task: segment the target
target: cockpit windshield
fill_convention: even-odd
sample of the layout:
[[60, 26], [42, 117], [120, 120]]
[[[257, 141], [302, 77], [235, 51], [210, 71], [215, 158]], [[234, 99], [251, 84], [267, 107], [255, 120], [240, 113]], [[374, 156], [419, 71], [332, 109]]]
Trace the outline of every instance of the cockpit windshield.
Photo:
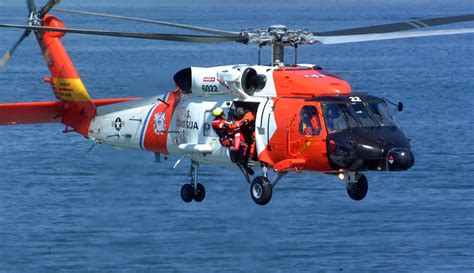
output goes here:
[[360, 101], [354, 102], [335, 101], [323, 102], [323, 112], [327, 129], [329, 133], [359, 127], [396, 127], [395, 123], [392, 118], [391, 113], [383, 99], [379, 101], [365, 102]]
[[376, 119], [378, 124], [381, 126], [387, 126], [392, 127], [396, 126], [395, 122], [393, 120], [390, 110], [385, 102], [381, 102], [377, 103], [369, 103], [367, 104], [370, 111]]

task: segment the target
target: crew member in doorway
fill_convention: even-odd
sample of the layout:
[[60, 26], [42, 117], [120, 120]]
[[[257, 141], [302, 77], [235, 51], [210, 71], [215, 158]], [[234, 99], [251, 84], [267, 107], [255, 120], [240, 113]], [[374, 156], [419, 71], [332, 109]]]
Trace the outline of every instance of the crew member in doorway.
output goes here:
[[225, 119], [225, 115], [222, 108], [215, 108], [213, 111], [214, 120], [211, 125], [214, 130], [219, 137], [221, 145], [230, 149], [231, 160], [242, 166], [246, 169], [249, 174], [253, 175], [253, 170], [248, 167], [248, 156], [247, 154], [248, 146], [243, 136], [238, 121], [230, 122]]
[[247, 163], [249, 158], [250, 157], [256, 155], [251, 151], [254, 151], [255, 143], [255, 117], [253, 113], [249, 110], [242, 107], [237, 107], [236, 112], [236, 121], [239, 125], [241, 131], [246, 142], [247, 146], [247, 150], [246, 154], [247, 158], [245, 159]]

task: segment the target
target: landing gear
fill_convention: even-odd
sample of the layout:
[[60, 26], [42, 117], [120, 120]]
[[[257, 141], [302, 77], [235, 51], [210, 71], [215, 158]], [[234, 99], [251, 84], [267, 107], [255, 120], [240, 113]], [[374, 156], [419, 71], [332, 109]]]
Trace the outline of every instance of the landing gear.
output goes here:
[[365, 175], [356, 173], [355, 174], [351, 174], [349, 177], [349, 181], [347, 181], [346, 186], [347, 192], [350, 198], [357, 201], [364, 199], [367, 193], [368, 189], [368, 181]]
[[192, 201], [193, 199], [197, 202], [200, 202], [204, 200], [205, 196], [205, 190], [204, 186], [200, 183], [198, 183], [198, 173], [199, 163], [192, 161], [190, 172], [190, 174], [191, 180], [189, 184], [184, 184], [181, 189], [181, 197], [184, 202], [188, 203]]
[[265, 205], [270, 201], [272, 197], [272, 193], [273, 189], [279, 181], [287, 172], [278, 172], [276, 177], [275, 177], [270, 181], [268, 177], [268, 169], [265, 163], [262, 163], [261, 169], [262, 169], [263, 176], [256, 176], [250, 184], [250, 194], [252, 199], [256, 204], [261, 205]]
[[271, 199], [272, 195], [272, 190], [273, 186], [267, 178], [263, 176], [257, 176], [252, 182], [250, 188], [250, 193], [253, 200], [256, 204], [260, 205], [264, 205], [268, 203]]

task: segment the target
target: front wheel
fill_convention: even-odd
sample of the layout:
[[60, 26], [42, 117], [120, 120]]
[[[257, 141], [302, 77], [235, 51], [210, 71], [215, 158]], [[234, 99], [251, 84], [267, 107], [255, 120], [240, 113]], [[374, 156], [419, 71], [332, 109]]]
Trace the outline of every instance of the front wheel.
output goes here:
[[368, 181], [365, 175], [362, 175], [358, 178], [356, 183], [352, 182], [348, 182], [346, 188], [347, 188], [347, 192], [350, 198], [357, 201], [364, 199], [368, 191]]
[[260, 205], [264, 205], [268, 203], [271, 199], [272, 197], [272, 186], [268, 179], [262, 176], [257, 176], [252, 182], [250, 188], [250, 193], [253, 200], [256, 204]]

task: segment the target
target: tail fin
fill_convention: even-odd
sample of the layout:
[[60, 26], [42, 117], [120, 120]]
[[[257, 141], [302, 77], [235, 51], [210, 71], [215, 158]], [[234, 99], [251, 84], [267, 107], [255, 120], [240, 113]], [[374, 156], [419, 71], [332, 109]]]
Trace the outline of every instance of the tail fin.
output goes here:
[[[65, 107], [61, 122], [73, 128], [82, 135], [87, 136], [90, 122], [96, 114], [96, 108], [69, 57], [60, 39], [66, 34], [55, 32], [34, 32], [52, 76], [45, 78], [45, 81], [50, 83], [54, 93], [55, 97], [61, 101], [65, 102]], [[43, 26], [60, 28], [64, 28], [64, 24], [60, 20], [49, 14], [44, 17]]]

